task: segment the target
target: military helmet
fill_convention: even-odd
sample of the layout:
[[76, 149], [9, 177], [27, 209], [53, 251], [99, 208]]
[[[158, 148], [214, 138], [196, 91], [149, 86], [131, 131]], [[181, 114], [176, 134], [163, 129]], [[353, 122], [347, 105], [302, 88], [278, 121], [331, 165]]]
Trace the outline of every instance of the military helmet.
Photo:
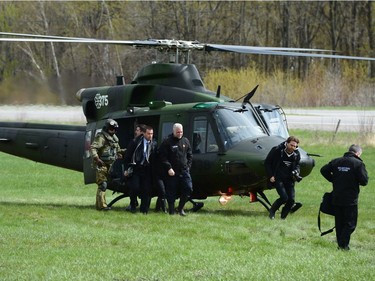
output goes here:
[[111, 119], [107, 119], [106, 121], [103, 129], [106, 131], [108, 131], [108, 129], [112, 129], [117, 130], [118, 126], [119, 127], [117, 122], [115, 120]]

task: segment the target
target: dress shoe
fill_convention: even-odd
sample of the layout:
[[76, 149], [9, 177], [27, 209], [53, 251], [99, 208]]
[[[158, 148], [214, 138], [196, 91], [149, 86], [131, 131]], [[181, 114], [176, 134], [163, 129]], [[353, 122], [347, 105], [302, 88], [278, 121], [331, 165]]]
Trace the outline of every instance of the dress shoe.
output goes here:
[[183, 209], [179, 211], [179, 215], [182, 216], [186, 216], [186, 214]]
[[129, 206], [125, 208], [125, 211], [129, 212], [134, 213], [136, 212], [136, 208], [135, 207], [131, 207], [129, 204]]
[[269, 217], [271, 220], [275, 219], [275, 212], [271, 210], [269, 210]]

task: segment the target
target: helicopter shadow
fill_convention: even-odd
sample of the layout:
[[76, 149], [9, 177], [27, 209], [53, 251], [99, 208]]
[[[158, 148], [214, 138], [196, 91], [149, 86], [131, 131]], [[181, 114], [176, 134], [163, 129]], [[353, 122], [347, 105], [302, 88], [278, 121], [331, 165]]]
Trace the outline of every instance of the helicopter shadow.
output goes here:
[[253, 210], [231, 209], [225, 209], [227, 210], [221, 209], [204, 209], [204, 207], [197, 212], [193, 212], [189, 210], [188, 211], [193, 214], [195, 213], [198, 214], [215, 215], [229, 217], [236, 217], [240, 216], [245, 217], [262, 217], [266, 215], [266, 209], [265, 211]]
[[[0, 203], [2, 206], [23, 207], [33, 207], [45, 209], [55, 209], [69, 208], [81, 210], [92, 210], [96, 211], [95, 206], [91, 205], [65, 204], [59, 203], [37, 202], [14, 202], [2, 200]], [[252, 210], [248, 210], [232, 209], [228, 210], [212, 209], [204, 209], [204, 207], [198, 211], [194, 212], [187, 208], [186, 208], [189, 214], [208, 215], [214, 215], [228, 217], [239, 217], [237, 216], [246, 217], [262, 217], [266, 215], [266, 211]], [[122, 212], [127, 213], [124, 206], [112, 206], [112, 210], [107, 213], [116, 212]], [[149, 214], [158, 214], [154, 210], [155, 206], [151, 205]]]

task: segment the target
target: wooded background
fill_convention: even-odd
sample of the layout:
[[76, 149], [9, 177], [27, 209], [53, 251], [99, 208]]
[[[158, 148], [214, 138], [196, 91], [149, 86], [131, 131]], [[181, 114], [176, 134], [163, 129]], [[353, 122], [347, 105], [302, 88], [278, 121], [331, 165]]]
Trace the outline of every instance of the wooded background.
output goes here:
[[[332, 50], [343, 55], [375, 57], [375, 2], [367, 1], [277, 1], [273, 2], [233, 1], [139, 1], [54, 2], [35, 1], [31, 2], [0, 2], [0, 30], [6, 32], [121, 40], [141, 40], [149, 38], [166, 39], [197, 40], [203, 43], [229, 44], [257, 46], [313, 48]], [[368, 62], [237, 54], [214, 52], [209, 54], [193, 53], [192, 63], [196, 64], [208, 88], [215, 91], [218, 84], [226, 80], [223, 94], [235, 97], [242, 96], [255, 85], [249, 85], [249, 75], [257, 77], [253, 83], [264, 83], [262, 100], [275, 103], [285, 103], [289, 106], [358, 105], [375, 105], [375, 62]], [[139, 68], [158, 58], [153, 50], [138, 50], [124, 46], [67, 43], [22, 43], [0, 42], [0, 103], [29, 103], [78, 104], [73, 95], [81, 88], [115, 84], [116, 75], [124, 74], [126, 82], [130, 82]]]

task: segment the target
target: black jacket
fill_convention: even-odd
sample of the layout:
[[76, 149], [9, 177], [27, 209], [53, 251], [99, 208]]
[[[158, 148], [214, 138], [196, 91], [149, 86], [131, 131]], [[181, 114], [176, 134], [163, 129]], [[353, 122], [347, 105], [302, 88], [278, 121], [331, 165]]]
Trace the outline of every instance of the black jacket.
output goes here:
[[365, 186], [368, 182], [368, 176], [367, 171], [363, 162], [358, 156], [351, 152], [346, 152], [343, 157], [338, 158], [334, 159], [330, 162], [322, 167], [320, 171], [323, 176], [330, 182], [332, 182], [333, 186], [333, 204], [339, 206], [343, 206], [358, 205], [358, 197], [360, 190], [359, 185]]
[[127, 148], [124, 161], [125, 163], [125, 169], [126, 169], [131, 165], [135, 165], [139, 166], [143, 165], [146, 166], [150, 165], [150, 163], [154, 161], [154, 159], [156, 152], [157, 148], [157, 144], [155, 140], [150, 141], [150, 149], [149, 160], [145, 159], [144, 150], [144, 137], [145, 136], [141, 135], [132, 140], [129, 144]]
[[266, 174], [269, 180], [273, 175], [276, 180], [291, 180], [293, 179], [292, 175], [292, 171], [300, 172], [300, 154], [298, 150], [294, 151], [291, 157], [288, 157], [291, 164], [289, 167], [285, 167], [282, 162], [283, 158], [285, 158], [285, 141], [277, 146], [273, 147], [268, 154], [265, 160], [265, 164]]
[[192, 151], [189, 140], [183, 136], [181, 139], [175, 138], [172, 133], [164, 140], [160, 147], [160, 160], [165, 167], [166, 172], [171, 168], [175, 171], [176, 175], [182, 174], [182, 171], [188, 171], [191, 169], [192, 161]]

